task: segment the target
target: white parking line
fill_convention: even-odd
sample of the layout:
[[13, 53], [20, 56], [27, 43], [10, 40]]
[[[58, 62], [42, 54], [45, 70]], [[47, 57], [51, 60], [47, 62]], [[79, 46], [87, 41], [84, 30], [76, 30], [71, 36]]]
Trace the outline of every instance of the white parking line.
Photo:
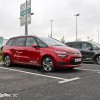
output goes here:
[[80, 79], [79, 77], [75, 77], [77, 78], [68, 79], [62, 80], [64, 81], [60, 81], [57, 83], [63, 83], [72, 81]]
[[24, 73], [28, 74], [33, 75], [44, 77], [49, 78], [61, 80], [57, 82], [59, 83], [62, 83], [74, 81], [80, 79], [79, 77], [74, 78], [70, 79], [63, 78], [52, 76], [40, 74], [28, 72], [26, 71], [22, 71], [8, 68], [0, 67], [0, 69], [4, 69], [17, 72]]
[[90, 71], [100, 73], [100, 70], [95, 70], [89, 69], [79, 68], [75, 68], [77, 69]]

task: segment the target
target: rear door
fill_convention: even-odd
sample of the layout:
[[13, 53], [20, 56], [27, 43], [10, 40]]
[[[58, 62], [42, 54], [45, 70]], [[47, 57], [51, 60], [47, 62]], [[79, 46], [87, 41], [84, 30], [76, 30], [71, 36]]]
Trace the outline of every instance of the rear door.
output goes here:
[[26, 38], [24, 37], [18, 37], [20, 38], [16, 38], [14, 45], [14, 48], [13, 48], [15, 52], [14, 57], [14, 61], [18, 63], [25, 63], [27, 60], [27, 56], [25, 55], [26, 51], [25, 53], [25, 48], [26, 44], [25, 46]]

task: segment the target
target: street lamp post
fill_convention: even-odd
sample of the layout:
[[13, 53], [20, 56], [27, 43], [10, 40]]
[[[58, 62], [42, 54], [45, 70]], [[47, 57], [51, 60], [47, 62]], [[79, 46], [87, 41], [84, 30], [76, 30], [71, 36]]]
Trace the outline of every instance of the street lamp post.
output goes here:
[[76, 42], [77, 40], [77, 16], [81, 15], [80, 14], [76, 14], [73, 16], [76, 16]]
[[51, 39], [52, 37], [52, 24], [53, 20], [49, 20], [51, 21]]
[[98, 33], [98, 45], [99, 43], [99, 30], [97, 31]]

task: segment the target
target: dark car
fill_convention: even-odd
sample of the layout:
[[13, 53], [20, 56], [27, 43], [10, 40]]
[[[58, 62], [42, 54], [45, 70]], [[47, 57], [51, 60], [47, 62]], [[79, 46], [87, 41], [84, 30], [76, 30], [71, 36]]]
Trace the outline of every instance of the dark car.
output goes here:
[[100, 64], [100, 44], [88, 42], [82, 41], [77, 41], [73, 42], [67, 42], [66, 45], [70, 47], [76, 48], [76, 49], [80, 50], [81, 53], [83, 57], [82, 56], [82, 61], [86, 61], [90, 62], [88, 61], [97, 62], [95, 63]]
[[50, 38], [43, 37], [27, 36], [17, 36], [19, 37], [14, 37], [8, 40], [8, 41], [5, 46], [4, 46], [2, 55], [5, 67], [6, 66], [11, 66], [11, 65], [16, 63], [19, 64], [25, 64], [37, 66], [44, 67], [42, 68], [46, 71], [52, 71], [56, 68], [68, 68], [72, 69], [81, 65], [81, 62], [82, 56], [79, 50], [72, 48], [69, 47], [54, 39]]

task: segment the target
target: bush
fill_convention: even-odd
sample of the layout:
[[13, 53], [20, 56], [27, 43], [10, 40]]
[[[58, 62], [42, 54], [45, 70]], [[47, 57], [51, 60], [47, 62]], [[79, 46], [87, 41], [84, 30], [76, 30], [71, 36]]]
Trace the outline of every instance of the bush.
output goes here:
[[0, 51], [0, 61], [2, 61], [2, 51]]
[[2, 56], [2, 51], [0, 51], [0, 56]]

